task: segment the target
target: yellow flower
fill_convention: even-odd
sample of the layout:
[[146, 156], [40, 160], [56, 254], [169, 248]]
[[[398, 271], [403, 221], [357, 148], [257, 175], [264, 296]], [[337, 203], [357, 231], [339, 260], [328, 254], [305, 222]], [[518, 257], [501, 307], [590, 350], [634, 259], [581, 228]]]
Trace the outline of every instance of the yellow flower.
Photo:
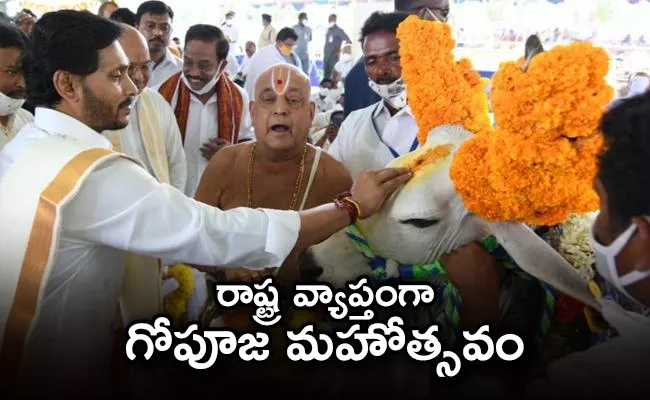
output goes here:
[[194, 278], [192, 268], [183, 264], [179, 264], [169, 267], [168, 272], [169, 277], [176, 279], [180, 286], [173, 292], [167, 296], [164, 306], [164, 311], [172, 317], [172, 318], [177, 324], [187, 312], [187, 304], [188, 300], [192, 295], [194, 291]]
[[613, 89], [604, 81], [608, 70], [608, 57], [605, 51], [588, 43], [576, 43], [568, 46], [559, 46], [536, 56], [525, 72], [521, 68], [524, 59], [502, 64], [492, 80], [491, 100], [497, 128], [490, 132], [480, 132], [461, 146], [454, 158], [450, 175], [465, 204], [471, 211], [488, 220], [497, 221], [509, 220], [538, 225], [553, 225], [567, 220], [571, 214], [592, 211], [598, 207], [598, 197], [591, 185], [597, 171], [597, 156], [602, 148], [602, 135], [598, 132], [600, 118], [613, 95]]
[[475, 133], [489, 130], [491, 126], [488, 111], [487, 97], [484, 91], [485, 83], [467, 58], [456, 62], [452, 50], [455, 46], [449, 25], [422, 20], [415, 16], [410, 16], [398, 26], [397, 34], [400, 44], [400, 53], [403, 78], [408, 88], [408, 101], [419, 127], [418, 137], [420, 144], [424, 143], [430, 130], [442, 124], [460, 124], [470, 131]]

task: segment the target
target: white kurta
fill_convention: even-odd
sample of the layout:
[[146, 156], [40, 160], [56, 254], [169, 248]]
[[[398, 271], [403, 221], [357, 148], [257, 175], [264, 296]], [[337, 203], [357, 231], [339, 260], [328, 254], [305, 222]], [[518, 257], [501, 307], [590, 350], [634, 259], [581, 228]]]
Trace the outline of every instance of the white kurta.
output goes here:
[[[184, 145], [187, 169], [187, 180], [184, 192], [188, 197], [194, 197], [196, 191], [201, 177], [207, 166], [208, 162], [203, 156], [200, 150], [204, 143], [217, 136], [218, 128], [217, 94], [216, 93], [204, 104], [193, 94], [190, 95], [190, 99]], [[249, 139], [253, 138], [251, 131], [251, 120], [248, 105], [249, 101], [246, 92], [239, 86], [235, 85], [241, 94], [243, 103], [243, 110], [240, 124], [239, 139]], [[176, 107], [178, 90], [172, 99], [171, 104], [172, 110]], [[179, 84], [183, 84], [182, 79]]]
[[418, 129], [417, 124], [408, 105], [392, 117], [382, 101], [365, 108], [353, 112], [343, 121], [336, 138], [328, 149], [328, 153], [343, 163], [354, 179], [361, 170], [384, 168], [387, 164], [395, 158], [387, 146], [391, 146], [399, 155], [407, 154], [411, 149], [417, 136]]
[[[173, 110], [164, 98], [157, 92], [148, 88], [143, 91], [151, 100], [155, 107], [155, 116], [158, 120], [164, 140], [169, 170], [170, 184], [179, 190], [184, 191], [187, 179], [187, 170], [185, 153], [182, 145], [180, 131]], [[120, 131], [121, 142], [123, 147], [122, 152], [141, 161], [150, 173], [154, 176], [156, 175], [148, 156], [142, 136], [139, 119], [146, 110], [138, 101], [129, 116], [129, 125]]]
[[7, 127], [0, 125], [0, 152], [4, 147], [26, 124], [30, 122], [34, 119], [32, 114], [28, 111], [24, 109], [20, 108], [13, 114], [9, 117]]
[[[270, 45], [260, 49], [255, 53], [251, 59], [246, 81], [245, 86], [246, 91], [250, 99], [254, 101], [254, 91], [256, 82], [259, 75], [268, 68], [276, 64], [289, 63], [280, 52], [275, 45]], [[302, 65], [300, 60], [294, 52], [291, 57], [292, 57], [294, 64], [298, 69], [302, 69]]]
[[166, 48], [166, 53], [164, 59], [158, 65], [154, 67], [152, 73], [151, 78], [147, 86], [151, 88], [156, 88], [158, 87], [173, 75], [180, 71], [182, 69], [183, 61], [182, 59], [172, 54], [170, 50]]
[[[126, 159], [119, 158], [107, 161], [88, 174], [76, 195], [63, 210], [60, 236], [53, 265], [48, 276], [44, 276], [42, 301], [26, 345], [24, 366], [61, 374], [62, 384], [71, 387], [82, 382], [107, 376], [112, 354], [113, 325], [124, 276], [124, 251], [160, 258], [170, 263], [181, 262], [205, 265], [225, 266], [229, 265], [280, 266], [291, 251], [297, 240], [301, 221], [297, 212], [239, 208], [223, 211], [195, 201], [169, 185], [159, 183], [141, 167]], [[110, 148], [110, 142], [74, 118], [50, 109], [37, 108], [34, 123], [28, 125], [0, 152], [0, 182], [29, 144], [52, 135], [63, 135], [96, 147]]]

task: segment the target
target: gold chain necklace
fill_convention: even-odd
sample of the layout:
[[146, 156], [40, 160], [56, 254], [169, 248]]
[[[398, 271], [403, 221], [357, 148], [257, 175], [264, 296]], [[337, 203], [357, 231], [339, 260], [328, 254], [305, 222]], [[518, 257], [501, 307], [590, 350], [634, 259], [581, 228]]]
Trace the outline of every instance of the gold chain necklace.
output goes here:
[[[309, 146], [305, 145], [300, 164], [298, 176], [295, 184], [291, 202], [289, 210], [295, 210], [297, 203], [297, 199], [301, 189], [302, 185], [304, 172], [304, 168], [308, 147]], [[255, 154], [256, 143], [253, 142], [249, 159], [248, 172], [247, 182], [248, 202], [248, 207], [253, 209], [253, 202], [252, 198], [253, 192], [252, 188], [253, 176], [253, 169]]]

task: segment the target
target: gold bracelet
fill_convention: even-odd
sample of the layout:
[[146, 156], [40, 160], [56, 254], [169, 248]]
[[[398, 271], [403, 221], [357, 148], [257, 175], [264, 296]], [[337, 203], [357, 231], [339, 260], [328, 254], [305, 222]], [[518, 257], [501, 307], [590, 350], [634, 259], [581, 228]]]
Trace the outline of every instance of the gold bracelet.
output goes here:
[[356, 209], [358, 214], [358, 217], [360, 220], [362, 215], [361, 208], [358, 202], [354, 200], [350, 197], [347, 197], [345, 200], [349, 201]]

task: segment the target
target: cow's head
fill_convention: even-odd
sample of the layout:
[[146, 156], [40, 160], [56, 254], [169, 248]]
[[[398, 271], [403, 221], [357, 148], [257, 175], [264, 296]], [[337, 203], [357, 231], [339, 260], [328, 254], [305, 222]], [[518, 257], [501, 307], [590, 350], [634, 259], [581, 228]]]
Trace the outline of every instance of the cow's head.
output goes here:
[[[376, 255], [405, 264], [427, 264], [461, 245], [473, 240], [480, 240], [484, 235], [481, 220], [468, 213], [449, 176], [452, 158], [457, 150], [472, 134], [458, 125], [443, 125], [431, 130], [424, 146], [391, 162], [388, 167], [412, 167], [415, 172], [414, 177], [390, 198], [379, 213], [358, 223], [358, 227]], [[316, 264], [323, 269], [318, 279], [339, 286], [371, 271], [365, 260], [342, 231], [324, 242], [312, 247], [304, 261], [306, 273], [314, 271], [307, 266]]]

